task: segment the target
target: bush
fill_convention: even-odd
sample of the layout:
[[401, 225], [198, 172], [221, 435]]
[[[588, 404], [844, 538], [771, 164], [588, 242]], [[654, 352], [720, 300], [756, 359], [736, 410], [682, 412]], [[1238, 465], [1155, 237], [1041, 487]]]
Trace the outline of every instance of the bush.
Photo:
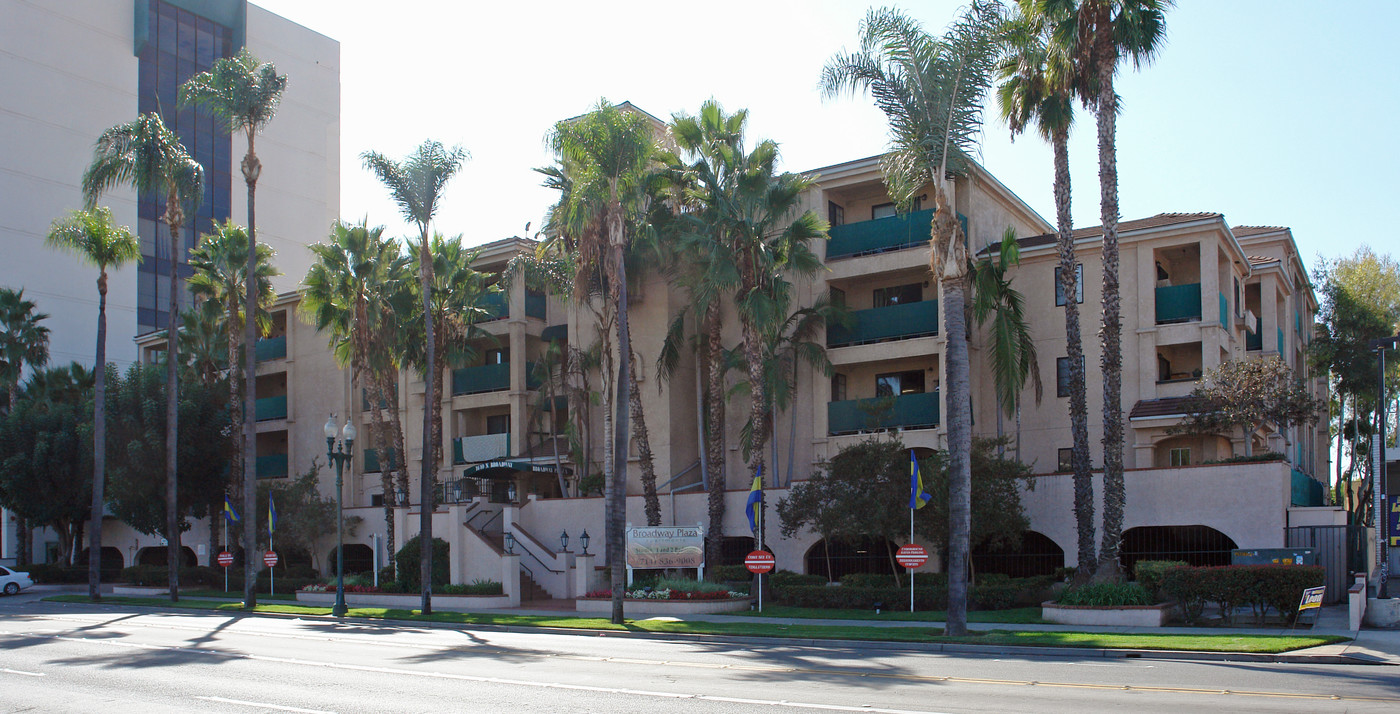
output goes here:
[[814, 574], [801, 574], [790, 571], [782, 570], [771, 573], [769, 577], [769, 583], [773, 589], [777, 589], [795, 586], [812, 585], [819, 585], [824, 586], [829, 582], [825, 576]]
[[122, 581], [131, 585], [144, 586], [168, 585], [168, 572], [166, 566], [142, 565], [137, 565], [123, 568], [120, 575]]
[[606, 477], [601, 473], [594, 473], [581, 477], [578, 481], [578, 491], [580, 496], [599, 496], [603, 495], [606, 483]]
[[[395, 556], [400, 576], [399, 580], [403, 583], [406, 591], [412, 592], [421, 591], [421, 563], [420, 536], [415, 536], [407, 541]], [[440, 538], [433, 538], [433, 565], [431, 586], [435, 589], [448, 584], [450, 579], [449, 544]]]
[[442, 586], [440, 592], [445, 595], [503, 595], [503, 586], [501, 582], [479, 579], [470, 584], [449, 584]]
[[[897, 580], [893, 574], [851, 573], [841, 577], [840, 581], [843, 586], [868, 587], [908, 587], [908, 577], [902, 577]], [[946, 574], [940, 573], [922, 573], [916, 572], [914, 575], [916, 587], [923, 585], [932, 586], [946, 586], [947, 582]]]
[[707, 579], [715, 582], [738, 581], [748, 581], [752, 579], [753, 574], [743, 565], [723, 565], [708, 568], [706, 573]]
[[[848, 586], [834, 587], [823, 585], [798, 585], [774, 590], [774, 598], [778, 604], [810, 608], [841, 609], [874, 609], [877, 602], [885, 609], [907, 609], [910, 597], [909, 588]], [[915, 608], [922, 610], [942, 610], [947, 608], [947, 587], [915, 586], [914, 591]]]
[[1161, 590], [1162, 579], [1165, 572], [1170, 569], [1180, 567], [1189, 567], [1189, 563], [1182, 561], [1158, 560], [1143, 560], [1137, 562], [1134, 567], [1134, 578], [1150, 595], [1156, 597]]
[[1073, 606], [1113, 607], [1128, 606], [1141, 606], [1153, 604], [1152, 596], [1142, 587], [1136, 583], [1092, 583], [1064, 590], [1057, 599], [1058, 604]]
[[1162, 590], [1180, 607], [1184, 618], [1189, 624], [1199, 620], [1207, 603], [1218, 603], [1224, 618], [1230, 619], [1236, 607], [1251, 606], [1257, 623], [1262, 623], [1271, 609], [1287, 622], [1292, 622], [1297, 613], [1297, 605], [1305, 588], [1323, 585], [1326, 571], [1322, 566], [1270, 565], [1207, 567], [1178, 567], [1165, 570], [1161, 583]]
[[1026, 584], [1009, 578], [999, 579], [983, 576], [971, 590], [971, 599], [974, 606], [981, 610], [1000, 610], [1009, 609], [1017, 605]]
[[[47, 563], [34, 563], [24, 566], [9, 566], [19, 572], [27, 572], [35, 583], [88, 583], [88, 569], [86, 564], [70, 566], [61, 564]], [[107, 583], [118, 581], [121, 577], [122, 570], [118, 569], [105, 568], [100, 571], [101, 582]]]
[[1248, 456], [1240, 455], [1218, 460], [1209, 460], [1202, 462], [1203, 465], [1220, 464], [1249, 463], [1273, 461], [1280, 461], [1285, 459], [1284, 454], [1277, 452], [1265, 452]]

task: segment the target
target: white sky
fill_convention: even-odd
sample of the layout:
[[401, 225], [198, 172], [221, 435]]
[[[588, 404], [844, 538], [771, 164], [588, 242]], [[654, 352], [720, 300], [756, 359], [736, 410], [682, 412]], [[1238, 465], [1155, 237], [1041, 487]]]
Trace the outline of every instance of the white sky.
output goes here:
[[[801, 171], [877, 154], [886, 145], [885, 121], [867, 97], [823, 101], [817, 87], [821, 67], [838, 50], [857, 46], [857, 28], [868, 4], [835, 0], [520, 2], [489, 3], [418, 0], [253, 0], [257, 4], [342, 42], [342, 214], [388, 225], [391, 233], [409, 233], [381, 185], [361, 165], [359, 153], [370, 148], [400, 158], [428, 137], [467, 149], [473, 157], [448, 187], [437, 229], [478, 244], [537, 229], [554, 196], [531, 169], [551, 163], [542, 141], [555, 121], [585, 112], [601, 98], [632, 103], [664, 120], [713, 96], [729, 110], [750, 109], [749, 138], [779, 141], [786, 170]], [[1363, 243], [1394, 254], [1400, 244], [1381, 223], [1400, 192], [1395, 168], [1400, 152], [1394, 125], [1400, 110], [1400, 58], [1392, 33], [1400, 23], [1400, 4], [1389, 0], [1318, 2], [1299, 0], [1184, 0], [1167, 16], [1168, 43], [1155, 64], [1138, 73], [1126, 68], [1117, 85], [1125, 105], [1118, 126], [1121, 213], [1125, 220], [1166, 212], [1220, 211], [1231, 224], [1292, 226], [1305, 262], [1348, 254]], [[1054, 219], [1049, 148], [1032, 134], [1011, 143], [994, 109], [988, 112], [983, 165], [1050, 221]], [[1081, 110], [1071, 149], [1075, 226], [1099, 224], [1096, 140], [1091, 116]], [[899, 3], [934, 33], [941, 33], [960, 3], [953, 0]]]

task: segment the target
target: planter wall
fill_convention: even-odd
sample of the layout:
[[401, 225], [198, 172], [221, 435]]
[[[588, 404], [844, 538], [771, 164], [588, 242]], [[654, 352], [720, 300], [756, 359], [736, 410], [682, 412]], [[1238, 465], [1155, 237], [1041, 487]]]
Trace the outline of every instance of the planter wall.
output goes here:
[[1109, 626], [1161, 627], [1166, 622], [1172, 606], [1167, 604], [1144, 606], [1100, 607], [1061, 605], [1052, 601], [1042, 602], [1042, 618], [1051, 623], [1074, 625]]
[[1386, 599], [1368, 598], [1366, 604], [1364, 612], [1364, 624], [1374, 627], [1392, 628], [1400, 625], [1400, 598], [1390, 598]]
[[[750, 610], [751, 597], [735, 600], [673, 600], [629, 599], [625, 601], [624, 610], [627, 615], [672, 615], [705, 614]], [[577, 599], [576, 610], [580, 612], [593, 613], [611, 613], [612, 604], [610, 599]]]
[[[509, 595], [451, 595], [433, 594], [432, 603], [435, 609], [461, 611], [470, 611], [481, 609], [507, 608], [511, 606]], [[397, 609], [416, 609], [421, 603], [421, 594], [357, 593], [346, 592], [345, 597], [348, 607], [383, 607]], [[328, 592], [298, 592], [296, 596], [297, 602], [329, 606], [334, 604], [336, 595], [334, 591]]]
[[169, 587], [152, 586], [113, 585], [111, 594], [115, 596], [145, 597], [164, 596], [169, 594]]

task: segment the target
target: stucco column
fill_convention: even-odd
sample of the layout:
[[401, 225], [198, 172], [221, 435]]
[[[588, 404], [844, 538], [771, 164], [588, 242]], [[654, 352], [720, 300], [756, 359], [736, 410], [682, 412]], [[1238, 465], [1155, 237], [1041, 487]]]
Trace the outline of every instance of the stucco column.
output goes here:
[[1279, 289], [1277, 277], [1272, 274], [1266, 274], [1261, 279], [1260, 315], [1261, 325], [1261, 350], [1264, 355], [1277, 354], [1277, 330], [1281, 325], [1281, 316], [1278, 309]]
[[[511, 305], [512, 317], [509, 324], [510, 380], [509, 402], [511, 409], [510, 419], [511, 455], [524, 453], [527, 442], [527, 420], [528, 382], [526, 328], [524, 316], [523, 287], [516, 285], [522, 293], [519, 303], [513, 300]], [[519, 317], [515, 317], [518, 311]]]
[[1220, 288], [1219, 270], [1219, 250], [1213, 242], [1204, 242], [1200, 246], [1199, 259], [1202, 313], [1202, 324], [1219, 326]]
[[588, 592], [592, 574], [594, 573], [596, 555], [592, 554], [584, 555], [574, 555], [571, 589], [571, 597], [581, 597]]
[[509, 607], [518, 607], [521, 601], [520, 584], [520, 554], [506, 554], [501, 556], [501, 581], [504, 593], [509, 599]]

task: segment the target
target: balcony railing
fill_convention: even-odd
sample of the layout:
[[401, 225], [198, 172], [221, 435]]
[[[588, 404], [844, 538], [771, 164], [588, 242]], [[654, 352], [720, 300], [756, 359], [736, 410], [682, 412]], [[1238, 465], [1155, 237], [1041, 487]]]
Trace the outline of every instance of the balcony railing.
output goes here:
[[286, 395], [257, 398], [255, 404], [255, 421], [264, 421], [286, 419], [288, 414], [288, 403]]
[[1155, 315], [1157, 324], [1196, 321], [1201, 320], [1202, 314], [1200, 283], [1159, 287], [1155, 288]]
[[1246, 333], [1246, 347], [1247, 351], [1258, 351], [1262, 350], [1262, 320], [1256, 317], [1253, 323], [1246, 321], [1247, 328]]
[[505, 318], [509, 316], [509, 310], [508, 295], [503, 292], [485, 294], [477, 305], [488, 313], [481, 321], [490, 321]]
[[510, 435], [505, 433], [454, 438], [453, 443], [453, 464], [459, 464], [484, 461], [506, 457], [510, 455]]
[[827, 329], [827, 346], [835, 347], [939, 334], [938, 300], [929, 300], [919, 302], [855, 311], [849, 314], [853, 321], [849, 327], [833, 325]]
[[[395, 388], [386, 398], [379, 400], [377, 406], [381, 409], [388, 409], [395, 405], [397, 401], [397, 391]], [[367, 389], [362, 389], [362, 411], [370, 411], [376, 406], [371, 402], [370, 395], [370, 391]]]
[[278, 359], [282, 359], [286, 357], [286, 335], [281, 336], [264, 338], [259, 339], [255, 344], [255, 357], [257, 362], [264, 362]]
[[568, 328], [567, 324], [547, 326], [541, 331], [541, 339], [546, 341], [567, 340], [568, 332]]
[[1284, 347], [1285, 343], [1283, 330], [1280, 326], [1277, 330], [1277, 351], [1281, 356], [1284, 352]]
[[256, 457], [255, 467], [257, 479], [284, 478], [288, 476], [288, 454], [273, 454]]
[[1320, 506], [1324, 505], [1324, 491], [1323, 486], [1319, 481], [1296, 469], [1291, 469], [1291, 505], [1297, 507]]
[[[872, 254], [901, 249], [928, 243], [931, 236], [931, 223], [934, 212], [933, 208], [885, 218], [833, 226], [829, 230], [830, 239], [827, 245], [826, 258], [836, 258]], [[967, 230], [967, 218], [959, 213], [958, 218], [965, 234]]]
[[1219, 319], [1221, 327], [1227, 329], [1229, 328], [1228, 317], [1228, 305], [1224, 293], [1218, 293], [1218, 303]]
[[[381, 471], [381, 466], [377, 448], [366, 448], [364, 451], [363, 467], [362, 471], [365, 473], [376, 473]], [[393, 453], [393, 449], [387, 449], [386, 451], [389, 458], [386, 461], [392, 460]]]
[[547, 299], [545, 294], [541, 293], [531, 293], [527, 292], [525, 296], [525, 312], [527, 317], [534, 317], [542, 320], [546, 319], [547, 309]]
[[828, 403], [828, 430], [832, 435], [891, 428], [905, 428], [912, 429], [937, 427], [940, 421], [939, 391], [902, 395], [891, 397], [854, 400], [836, 401]]
[[[452, 373], [452, 394], [457, 396], [507, 390], [511, 388], [510, 379], [510, 364], [501, 363], [455, 369]], [[528, 361], [525, 366], [527, 378], [527, 389], [538, 389], [540, 382], [534, 375], [535, 364]]]

